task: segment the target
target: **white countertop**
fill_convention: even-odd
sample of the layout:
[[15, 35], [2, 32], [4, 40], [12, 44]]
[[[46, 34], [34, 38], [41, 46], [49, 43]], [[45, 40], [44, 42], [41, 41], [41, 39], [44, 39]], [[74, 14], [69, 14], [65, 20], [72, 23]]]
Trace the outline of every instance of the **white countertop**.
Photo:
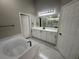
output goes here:
[[32, 29], [40, 30], [44, 31], [53, 32], [58, 32], [58, 29], [56, 28], [51, 28], [45, 27], [45, 29], [42, 28], [44, 27], [32, 27]]

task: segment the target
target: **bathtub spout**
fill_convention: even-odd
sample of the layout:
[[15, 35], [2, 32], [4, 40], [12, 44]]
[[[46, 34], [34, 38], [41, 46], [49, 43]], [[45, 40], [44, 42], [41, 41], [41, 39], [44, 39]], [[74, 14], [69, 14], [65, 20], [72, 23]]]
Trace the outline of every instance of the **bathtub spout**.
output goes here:
[[32, 46], [32, 42], [31, 41], [27, 41], [27, 43], [30, 43], [30, 48]]

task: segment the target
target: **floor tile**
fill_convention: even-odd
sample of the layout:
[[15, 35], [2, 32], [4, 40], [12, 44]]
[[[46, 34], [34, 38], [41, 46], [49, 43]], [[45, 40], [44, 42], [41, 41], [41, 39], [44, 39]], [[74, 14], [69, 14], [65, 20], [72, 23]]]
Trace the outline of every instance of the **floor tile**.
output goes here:
[[55, 47], [47, 43], [47, 44], [43, 42], [38, 42], [40, 41], [33, 38], [30, 38], [30, 40], [34, 43], [32, 44], [36, 44], [36, 42], [39, 46], [40, 47], [39, 51], [38, 58], [34, 58], [37, 59], [64, 59], [58, 51], [56, 51]]

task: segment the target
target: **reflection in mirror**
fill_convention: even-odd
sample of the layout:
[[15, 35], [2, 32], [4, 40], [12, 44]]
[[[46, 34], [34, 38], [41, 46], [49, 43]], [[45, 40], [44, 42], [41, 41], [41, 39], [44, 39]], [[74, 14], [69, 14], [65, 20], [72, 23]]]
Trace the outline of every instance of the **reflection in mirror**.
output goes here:
[[37, 27], [41, 27], [54, 28], [58, 28], [59, 26], [59, 15], [49, 15], [51, 16], [47, 16], [39, 17], [36, 21], [36, 25]]

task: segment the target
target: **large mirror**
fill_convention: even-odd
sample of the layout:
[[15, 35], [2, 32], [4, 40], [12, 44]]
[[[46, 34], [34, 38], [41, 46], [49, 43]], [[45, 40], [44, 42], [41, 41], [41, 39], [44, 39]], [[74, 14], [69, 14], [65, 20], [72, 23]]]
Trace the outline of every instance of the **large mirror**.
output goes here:
[[50, 15], [48, 16], [38, 17], [38, 19], [36, 21], [36, 25], [37, 27], [50, 28], [57, 28], [58, 30], [59, 24], [59, 15], [53, 16], [55, 15]]

